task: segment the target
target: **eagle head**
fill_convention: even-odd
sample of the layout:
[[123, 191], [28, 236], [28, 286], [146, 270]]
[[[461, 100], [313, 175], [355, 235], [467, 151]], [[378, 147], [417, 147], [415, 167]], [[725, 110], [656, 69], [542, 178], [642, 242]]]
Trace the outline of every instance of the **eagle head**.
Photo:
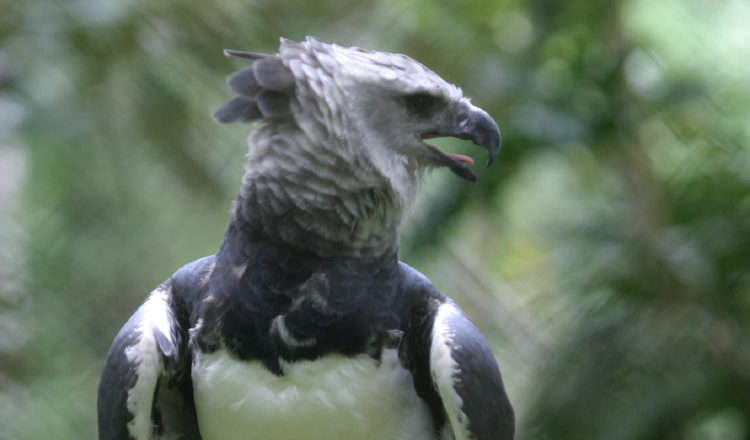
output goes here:
[[[313, 206], [353, 218], [346, 222], [349, 226], [377, 212], [381, 224], [388, 228], [399, 221], [413, 199], [425, 170], [444, 166], [463, 179], [473, 182], [477, 178], [469, 166], [474, 162], [467, 156], [445, 153], [425, 141], [437, 137], [452, 137], [467, 140], [488, 149], [488, 167], [498, 155], [501, 139], [498, 126], [486, 112], [472, 105], [457, 87], [448, 83], [426, 67], [407, 56], [331, 45], [309, 36], [304, 42], [282, 39], [278, 55], [226, 50], [225, 55], [253, 60], [253, 65], [230, 75], [226, 83], [237, 96], [214, 113], [214, 118], [221, 123], [240, 122], [258, 122], [264, 124], [249, 137], [250, 151], [244, 185], [261, 183], [271, 189], [272, 197], [290, 196], [296, 206], [309, 211]], [[329, 194], [337, 194], [343, 201], [325, 201]], [[290, 186], [297, 188], [300, 193], [288, 196]], [[284, 211], [284, 203], [279, 198], [277, 212]]]

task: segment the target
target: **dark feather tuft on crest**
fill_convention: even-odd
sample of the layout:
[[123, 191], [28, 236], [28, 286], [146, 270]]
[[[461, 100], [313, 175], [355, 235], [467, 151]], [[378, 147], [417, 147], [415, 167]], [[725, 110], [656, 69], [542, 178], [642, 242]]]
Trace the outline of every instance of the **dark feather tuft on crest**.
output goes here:
[[227, 85], [237, 96], [218, 109], [213, 115], [214, 119], [219, 123], [246, 122], [261, 122], [265, 119], [281, 119], [291, 116], [290, 101], [296, 85], [294, 76], [278, 56], [251, 52], [238, 51], [225, 49], [224, 53], [228, 56], [249, 59], [255, 61], [253, 66], [235, 72], [227, 77]]
[[238, 51], [236, 50], [224, 49], [225, 56], [230, 57], [234, 57], [247, 59], [252, 60], [259, 60], [265, 58], [271, 57], [272, 55], [254, 52]]

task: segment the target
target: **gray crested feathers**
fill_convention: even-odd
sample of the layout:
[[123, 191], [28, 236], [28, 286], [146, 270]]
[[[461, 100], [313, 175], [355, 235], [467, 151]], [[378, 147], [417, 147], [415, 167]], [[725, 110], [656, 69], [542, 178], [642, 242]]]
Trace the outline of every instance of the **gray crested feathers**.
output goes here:
[[447, 167], [460, 177], [474, 182], [474, 175], [466, 164], [471, 159], [444, 153], [423, 141], [432, 137], [450, 136], [472, 140], [488, 149], [490, 163], [499, 150], [500, 134], [494, 121], [483, 111], [471, 105], [458, 88], [448, 83], [419, 63], [406, 56], [330, 45], [313, 38], [298, 43], [282, 39], [279, 54], [272, 55], [226, 50], [225, 55], [253, 60], [253, 65], [230, 75], [226, 83], [237, 96], [214, 113], [214, 118], [220, 123], [243, 122], [263, 123], [249, 136], [250, 153], [235, 214], [243, 217], [242, 209], [261, 210], [254, 218], [260, 220], [269, 236], [294, 246], [304, 243], [304, 249], [326, 256], [333, 255], [378, 256], [398, 243], [397, 229], [415, 196], [424, 171], [437, 167]]

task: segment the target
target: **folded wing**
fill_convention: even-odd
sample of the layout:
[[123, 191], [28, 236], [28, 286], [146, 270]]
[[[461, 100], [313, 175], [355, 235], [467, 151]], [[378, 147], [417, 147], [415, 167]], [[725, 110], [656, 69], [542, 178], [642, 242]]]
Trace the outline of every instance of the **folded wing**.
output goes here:
[[510, 440], [514, 438], [515, 424], [514, 413], [504, 387], [498, 365], [486, 340], [476, 325], [454, 302], [440, 293], [426, 278], [410, 267], [402, 264], [400, 288], [407, 304], [405, 316], [406, 326], [399, 352], [403, 363], [412, 373], [418, 394], [429, 404], [438, 427], [442, 426], [441, 438], [485, 440]]
[[128, 439], [142, 440], [164, 438], [200, 439], [192, 397], [192, 385], [190, 377], [190, 361], [187, 346], [187, 312], [183, 301], [176, 296], [170, 279], [155, 289], [119, 332], [114, 341], [107, 358], [99, 387], [98, 398], [99, 439]]

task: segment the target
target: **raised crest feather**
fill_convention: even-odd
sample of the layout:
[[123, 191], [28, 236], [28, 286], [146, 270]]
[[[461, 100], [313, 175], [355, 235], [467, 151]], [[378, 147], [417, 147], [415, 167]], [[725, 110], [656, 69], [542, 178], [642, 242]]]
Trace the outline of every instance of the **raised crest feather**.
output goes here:
[[288, 93], [294, 90], [295, 84], [295, 79], [292, 73], [283, 63], [279, 57], [269, 57], [259, 60], [253, 64], [253, 68], [256, 80], [262, 88], [278, 92]]
[[255, 75], [254, 66], [252, 66], [235, 72], [228, 76], [226, 82], [230, 89], [235, 93], [239, 95], [252, 98], [261, 90], [261, 87], [256, 79]]
[[258, 60], [266, 58], [273, 56], [272, 55], [255, 52], [239, 51], [238, 50], [224, 49], [223, 51], [226, 57], [234, 57], [247, 59], [252, 60]]
[[238, 121], [243, 122], [251, 122], [261, 119], [263, 115], [254, 99], [242, 96], [238, 96], [229, 101], [215, 112], [214, 111], [213, 118], [220, 123], [230, 123]]

